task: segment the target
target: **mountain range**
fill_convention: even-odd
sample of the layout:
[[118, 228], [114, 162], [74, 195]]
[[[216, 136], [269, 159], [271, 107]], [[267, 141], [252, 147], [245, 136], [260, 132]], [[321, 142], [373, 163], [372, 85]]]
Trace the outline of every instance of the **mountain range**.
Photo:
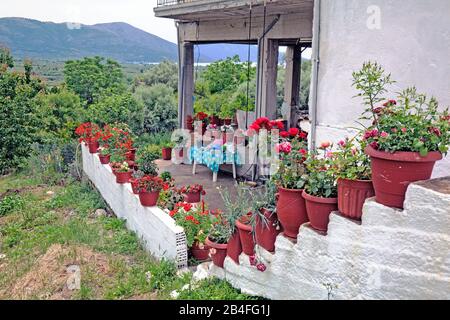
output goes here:
[[[123, 22], [117, 22], [89, 25], [66, 23], [43, 22], [36, 20], [24, 18], [0, 18], [0, 46], [7, 46], [11, 51], [15, 58], [25, 58], [62, 61], [96, 55], [111, 58], [124, 63], [150, 63], [159, 62], [165, 59], [177, 61], [178, 54], [177, 45], [171, 42]], [[196, 48], [195, 59], [200, 62], [209, 62], [222, 59], [228, 56], [239, 55], [242, 61], [247, 61], [248, 47], [245, 45], [223, 44], [210, 44], [198, 46], [201, 49]], [[251, 60], [256, 61], [256, 47], [251, 47]]]

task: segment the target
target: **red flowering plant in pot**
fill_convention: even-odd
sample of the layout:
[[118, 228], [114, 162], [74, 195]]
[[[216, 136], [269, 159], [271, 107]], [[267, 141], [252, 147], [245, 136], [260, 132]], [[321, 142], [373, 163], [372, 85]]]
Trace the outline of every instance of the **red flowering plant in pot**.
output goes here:
[[165, 160], [171, 160], [172, 152], [172, 148], [174, 147], [174, 143], [172, 142], [168, 142], [163, 144], [161, 152], [162, 154], [162, 159]]
[[154, 176], [150, 176], [144, 175], [139, 181], [139, 198], [142, 205], [148, 207], [156, 205], [161, 191], [168, 188], [168, 186], [160, 177]]
[[94, 123], [88, 122], [86, 122], [81, 124], [76, 128], [75, 133], [75, 134], [79, 136], [79, 143], [84, 142], [88, 145], [90, 154], [91, 153], [96, 153], [98, 148], [99, 148], [99, 140], [102, 134], [102, 132], [99, 126]]
[[209, 115], [204, 112], [199, 112], [197, 113], [196, 113], [193, 119], [194, 121], [194, 129], [197, 130], [196, 124], [200, 124], [201, 126], [200, 131], [201, 129], [202, 135], [206, 132], [206, 131], [209, 121]]
[[208, 260], [210, 247], [205, 244], [206, 239], [213, 224], [215, 217], [207, 210], [205, 210], [204, 206], [197, 206], [184, 202], [176, 204], [174, 209], [170, 211], [170, 215], [175, 221], [177, 225], [183, 227], [186, 237], [187, 245], [190, 250], [191, 255], [197, 260], [201, 261]]
[[[233, 198], [227, 189], [220, 188], [219, 191], [224, 204], [222, 218], [230, 228], [230, 236], [227, 243], [227, 254], [235, 263], [239, 264], [239, 257], [243, 250], [243, 245], [246, 249], [246, 253], [253, 254], [254, 250], [254, 239], [252, 239], [250, 221], [247, 219], [240, 219], [244, 216], [251, 210], [250, 194], [248, 189], [241, 184], [239, 184], [236, 189], [235, 195]], [[242, 240], [239, 234], [243, 235]], [[238, 223], [241, 227], [239, 230]]]
[[429, 179], [436, 161], [442, 159], [442, 155], [447, 153], [450, 142], [450, 126], [448, 109], [439, 112], [437, 99], [427, 97], [423, 94], [419, 94], [415, 88], [408, 88], [399, 94], [397, 100], [386, 100], [382, 95], [387, 92], [386, 86], [394, 82], [377, 63], [364, 63], [361, 70], [353, 74], [354, 86], [360, 91], [359, 96], [363, 97], [366, 108], [361, 119], [367, 121], [371, 121], [371, 125], [365, 129], [364, 138], [368, 145], [364, 150], [371, 157], [372, 177], [375, 193], [376, 201], [385, 205], [402, 209], [406, 191], [409, 184], [416, 181]]
[[310, 153], [305, 163], [308, 174], [308, 176], [302, 196], [305, 200], [306, 210], [311, 227], [322, 232], [327, 232], [330, 214], [338, 209], [337, 204], [337, 180], [335, 160], [334, 154], [331, 150], [332, 146], [330, 142], [323, 142], [320, 147], [321, 155], [317, 150]]
[[189, 203], [197, 203], [201, 201], [201, 195], [205, 195], [206, 191], [204, 190], [202, 185], [198, 184], [194, 184], [190, 185], [184, 186], [180, 188], [180, 192], [185, 195], [185, 201]]
[[309, 221], [306, 211], [305, 201], [302, 196], [307, 176], [306, 169], [304, 163], [307, 153], [306, 144], [297, 138], [293, 138], [290, 142], [283, 139], [277, 148], [279, 152], [280, 158], [278, 170], [272, 177], [278, 187], [278, 192], [276, 196], [276, 208], [277, 216], [283, 228], [284, 236], [292, 239], [296, 239], [301, 225]]
[[335, 155], [335, 161], [338, 179], [337, 183], [338, 193], [338, 208], [340, 213], [345, 216], [352, 219], [361, 220], [363, 206], [366, 199], [374, 196], [374, 191], [371, 179], [371, 173], [370, 158], [364, 153], [365, 141], [357, 141], [356, 138], [350, 139], [347, 138], [338, 142], [338, 149]]
[[138, 170], [133, 172], [129, 182], [130, 182], [132, 188], [133, 194], [139, 195], [139, 183], [141, 178], [144, 177], [144, 173], [140, 170]]

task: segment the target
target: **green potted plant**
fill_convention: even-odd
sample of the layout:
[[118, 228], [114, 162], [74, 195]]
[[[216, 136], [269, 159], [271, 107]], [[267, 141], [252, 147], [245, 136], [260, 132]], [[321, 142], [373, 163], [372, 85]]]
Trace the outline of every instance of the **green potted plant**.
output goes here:
[[98, 154], [100, 162], [103, 164], [109, 164], [111, 155], [111, 152], [110, 147], [105, 145], [106, 146], [100, 146], [98, 150]]
[[352, 219], [361, 220], [363, 206], [366, 199], [374, 196], [374, 191], [371, 178], [371, 173], [370, 158], [364, 152], [365, 142], [347, 138], [338, 142], [338, 150], [335, 154], [335, 161], [338, 179], [337, 183], [338, 193], [338, 209], [341, 214]]
[[148, 175], [142, 177], [139, 181], [139, 197], [141, 205], [150, 207], [151, 206], [156, 206], [160, 192], [160, 191], [166, 188], [166, 184], [164, 182], [160, 177], [154, 176], [146, 176]]
[[167, 142], [162, 145], [162, 159], [165, 160], [171, 160], [172, 150], [173, 146], [174, 148], [174, 143], [172, 142]]
[[156, 176], [158, 175], [158, 167], [154, 161], [160, 158], [160, 149], [156, 146], [148, 145], [140, 149], [137, 152], [137, 156], [136, 165], [145, 175]]
[[394, 82], [377, 63], [364, 63], [361, 70], [353, 73], [353, 84], [359, 92], [358, 96], [362, 97], [366, 108], [361, 119], [372, 123], [366, 128], [363, 139], [368, 143], [365, 152], [371, 157], [372, 177], [375, 193], [376, 201], [385, 205], [402, 209], [406, 191], [409, 184], [416, 181], [429, 179], [436, 161], [442, 159], [442, 155], [447, 153], [450, 142], [450, 126], [448, 109], [441, 112], [438, 109], [438, 102], [433, 98], [428, 99], [424, 94], [419, 94], [415, 88], [409, 88], [400, 93], [397, 100], [386, 100], [382, 95], [387, 92], [386, 86]]
[[201, 206], [195, 206], [189, 203], [183, 202], [177, 204], [173, 210], [169, 214], [175, 221], [177, 225], [183, 227], [186, 237], [187, 245], [190, 250], [191, 255], [197, 260], [202, 261], [209, 259], [209, 251], [210, 247], [204, 244], [212, 226], [214, 217], [206, 210]]
[[259, 196], [253, 192], [252, 221], [252, 230], [256, 244], [270, 252], [275, 252], [275, 242], [277, 237], [281, 230], [276, 211], [276, 201], [277, 185], [273, 179], [266, 184], [264, 191]]
[[201, 201], [201, 196], [206, 194], [206, 191], [204, 190], [202, 185], [198, 184], [194, 184], [190, 185], [184, 186], [180, 188], [180, 192], [185, 195], [185, 201], [189, 203], [197, 203]]
[[320, 149], [324, 153], [321, 155], [316, 151], [311, 153], [305, 162], [308, 173], [308, 177], [306, 182], [305, 189], [302, 196], [305, 200], [305, 204], [308, 217], [311, 227], [322, 232], [326, 232], [328, 228], [329, 217], [332, 212], [337, 210], [337, 181], [336, 170], [334, 161], [334, 154], [331, 150], [332, 146], [329, 142], [321, 143]]
[[227, 255], [228, 242], [231, 236], [232, 232], [232, 227], [229, 222], [226, 218], [219, 214], [213, 224], [210, 231], [208, 236], [205, 241], [205, 242], [210, 248], [209, 254], [214, 264], [219, 267], [223, 268], [225, 259]]
[[[238, 184], [236, 191], [236, 196], [232, 198], [229, 191], [226, 189], [219, 189], [220, 194], [224, 204], [222, 215], [223, 219], [230, 225], [230, 237], [227, 244], [227, 254], [235, 263], [239, 264], [239, 256], [242, 251], [242, 245], [240, 235], [242, 231], [243, 237], [242, 241], [243, 241], [246, 248], [250, 248], [246, 252], [253, 252], [254, 242], [251, 233], [251, 227], [246, 227], [241, 231], [238, 229], [237, 224], [239, 220], [251, 210], [250, 195], [249, 191], [242, 184]], [[250, 229], [250, 232], [247, 230]]]
[[307, 151], [305, 143], [298, 139], [293, 139], [290, 142], [283, 138], [282, 141], [277, 147], [280, 156], [279, 167], [273, 178], [278, 187], [278, 192], [276, 196], [276, 210], [278, 218], [283, 228], [284, 236], [296, 240], [301, 225], [309, 221], [306, 210], [305, 201], [302, 196], [307, 177], [307, 173], [304, 163], [307, 155]]

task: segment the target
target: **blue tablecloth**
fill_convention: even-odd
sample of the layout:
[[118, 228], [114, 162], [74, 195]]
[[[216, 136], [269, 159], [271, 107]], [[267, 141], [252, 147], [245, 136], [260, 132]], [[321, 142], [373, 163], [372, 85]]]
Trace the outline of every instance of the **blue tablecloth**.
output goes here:
[[229, 144], [225, 144], [224, 146], [219, 145], [206, 147], [202, 147], [194, 146], [190, 148], [189, 157], [190, 164], [194, 161], [198, 164], [202, 164], [207, 166], [210, 170], [214, 172], [218, 172], [221, 164], [233, 164], [241, 165], [240, 160], [238, 154], [235, 150], [233, 145]]

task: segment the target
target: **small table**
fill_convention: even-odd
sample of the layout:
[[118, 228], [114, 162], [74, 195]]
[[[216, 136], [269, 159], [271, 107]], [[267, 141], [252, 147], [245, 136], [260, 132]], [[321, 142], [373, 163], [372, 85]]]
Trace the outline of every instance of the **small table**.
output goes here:
[[196, 164], [203, 164], [207, 166], [213, 173], [213, 182], [217, 182], [217, 175], [221, 164], [231, 164], [233, 172], [233, 178], [236, 179], [236, 164], [240, 164], [239, 157], [235, 147], [232, 143], [226, 143], [228, 144], [217, 146], [210, 146], [204, 147], [194, 146], [190, 148], [189, 155], [189, 161], [193, 163], [193, 175], [197, 174], [196, 173]]

